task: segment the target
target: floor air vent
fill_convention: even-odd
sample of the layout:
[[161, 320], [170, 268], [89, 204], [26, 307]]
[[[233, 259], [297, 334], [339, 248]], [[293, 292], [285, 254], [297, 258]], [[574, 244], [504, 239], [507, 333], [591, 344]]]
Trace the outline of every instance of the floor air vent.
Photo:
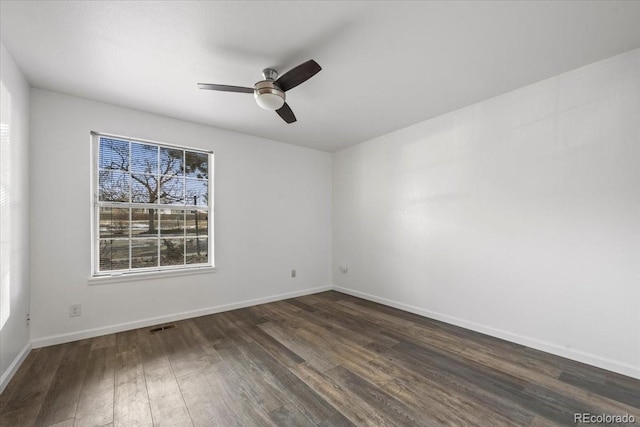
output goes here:
[[174, 328], [176, 327], [175, 324], [171, 324], [169, 325], [165, 325], [156, 327], [149, 330], [149, 333], [152, 334], [160, 332], [165, 330]]

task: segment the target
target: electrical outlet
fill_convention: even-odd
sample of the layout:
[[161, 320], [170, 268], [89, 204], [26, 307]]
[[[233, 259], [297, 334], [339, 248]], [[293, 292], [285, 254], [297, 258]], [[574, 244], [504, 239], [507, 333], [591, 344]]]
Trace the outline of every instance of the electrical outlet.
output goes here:
[[297, 270], [293, 269], [291, 271], [291, 277], [294, 278], [296, 277], [296, 271]]
[[74, 317], [81, 316], [81, 304], [75, 304], [69, 306], [69, 317]]

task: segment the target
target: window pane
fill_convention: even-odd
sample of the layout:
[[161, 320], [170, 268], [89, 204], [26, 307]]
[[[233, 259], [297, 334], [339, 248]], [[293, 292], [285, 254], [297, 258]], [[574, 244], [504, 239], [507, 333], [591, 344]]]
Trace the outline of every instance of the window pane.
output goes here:
[[204, 153], [191, 152], [187, 151], [185, 160], [186, 168], [186, 176], [194, 178], [207, 179], [208, 177], [208, 155]]
[[179, 177], [175, 176], [161, 176], [160, 200], [162, 204], [184, 204], [184, 178]]
[[129, 142], [115, 139], [100, 137], [99, 154], [99, 167], [102, 169], [110, 169], [126, 171], [129, 169]]
[[92, 165], [97, 193], [92, 222], [95, 232], [93, 243], [96, 275], [125, 272], [139, 273], [143, 270], [172, 270], [188, 264], [194, 267], [209, 263], [208, 244], [210, 230], [208, 222], [209, 210], [209, 162], [212, 156], [207, 153], [153, 143], [103, 135], [97, 135], [93, 140], [97, 161]]
[[131, 268], [141, 268], [156, 267], [158, 266], [157, 243], [157, 239], [131, 239]]
[[207, 206], [208, 204], [208, 182], [204, 180], [186, 179], [186, 205]]
[[146, 144], [136, 143], [131, 143], [131, 170], [134, 172], [139, 172], [147, 174], [156, 175], [158, 174], [158, 147]]
[[129, 173], [115, 170], [105, 170], [99, 172], [98, 187], [100, 201], [110, 201], [129, 202]]
[[101, 271], [129, 269], [129, 239], [124, 239], [120, 240], [99, 240], [99, 267]]
[[184, 265], [184, 239], [161, 239], [161, 265], [165, 266], [168, 265]]
[[183, 157], [184, 153], [182, 150], [166, 148], [161, 148], [160, 155], [160, 173], [164, 175], [175, 175], [184, 176], [184, 166]]
[[192, 236], [208, 236], [208, 212], [203, 210], [191, 210], [187, 211], [186, 218], [186, 234]]
[[158, 180], [157, 176], [140, 174], [133, 174], [131, 179], [132, 185], [132, 202], [137, 203], [156, 203], [158, 194], [157, 185]]
[[104, 208], [100, 208], [99, 217], [99, 234], [100, 238], [119, 237], [129, 237], [129, 209], [123, 208], [113, 208], [108, 207]]
[[131, 220], [131, 233], [133, 237], [154, 236], [158, 236], [158, 229], [157, 225], [158, 221], [157, 209], [132, 209]]
[[160, 214], [160, 220], [161, 236], [173, 235], [176, 236], [184, 236], [184, 210], [161, 209]]
[[186, 264], [193, 264], [208, 263], [208, 238], [186, 238]]

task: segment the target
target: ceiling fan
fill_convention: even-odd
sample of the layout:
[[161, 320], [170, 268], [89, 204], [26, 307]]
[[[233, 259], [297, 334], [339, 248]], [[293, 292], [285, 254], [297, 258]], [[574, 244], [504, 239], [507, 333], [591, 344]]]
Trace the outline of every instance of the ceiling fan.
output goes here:
[[289, 106], [285, 101], [286, 97], [285, 92], [299, 85], [312, 77], [322, 69], [317, 62], [313, 60], [309, 60], [295, 67], [279, 77], [276, 70], [269, 68], [263, 70], [263, 80], [255, 83], [254, 88], [236, 86], [201, 83], [197, 84], [200, 89], [245, 93], [253, 93], [257, 103], [262, 108], [268, 110], [275, 110], [284, 121], [289, 124], [295, 122], [296, 118], [293, 112]]

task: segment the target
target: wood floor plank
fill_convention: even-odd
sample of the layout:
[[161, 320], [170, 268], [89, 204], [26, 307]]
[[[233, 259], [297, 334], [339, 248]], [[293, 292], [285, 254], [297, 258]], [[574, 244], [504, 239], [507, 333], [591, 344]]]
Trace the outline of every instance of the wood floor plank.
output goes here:
[[201, 328], [199, 328], [191, 319], [180, 322], [188, 329], [191, 338], [194, 343], [198, 343], [204, 354], [208, 355], [208, 359], [209, 359], [214, 363], [220, 360], [220, 357], [217, 351], [206, 336]]
[[[257, 325], [260, 326], [264, 323], [286, 323], [290, 322], [292, 318], [295, 318], [296, 314], [296, 310], [291, 313], [287, 313], [275, 307], [270, 304], [266, 304], [259, 307], [260, 311], [258, 312], [262, 318], [267, 321]], [[291, 306], [289, 307], [296, 308]]]
[[[533, 419], [534, 415], [518, 406], [500, 399], [486, 399], [484, 390], [478, 389], [474, 390], [473, 386], [456, 383], [455, 379], [444, 380], [440, 378], [435, 381], [433, 377], [420, 375], [413, 369], [405, 369], [398, 365], [392, 365], [398, 379], [383, 386], [383, 390], [416, 408], [421, 408], [422, 412], [435, 420], [441, 425], [471, 425], [516, 426], [525, 425]], [[386, 365], [387, 360], [382, 358], [377, 361], [382, 366]], [[411, 362], [403, 366], [412, 367]]]
[[545, 418], [540, 416], [536, 416], [529, 426], [530, 427], [553, 427], [557, 426], [557, 424]]
[[288, 404], [269, 413], [269, 416], [273, 423], [279, 427], [311, 427], [316, 425], [307, 418], [292, 404]]
[[386, 347], [389, 347], [399, 342], [388, 336], [380, 334], [382, 328], [352, 316], [347, 315], [343, 312], [333, 310], [331, 306], [320, 303], [315, 306], [319, 309], [310, 316], [306, 317], [327, 329], [356, 340], [357, 342], [368, 345], [375, 344]]
[[279, 313], [275, 314], [269, 308], [269, 304], [263, 304], [254, 306], [248, 308], [248, 310], [252, 312], [255, 317], [262, 319], [260, 323], [264, 323], [270, 321], [274, 321], [280, 319], [281, 317]]
[[152, 426], [153, 424], [142, 359], [138, 344], [138, 334], [134, 331], [116, 334], [115, 384], [114, 411], [114, 426]]
[[[208, 322], [224, 334], [227, 339], [232, 341], [238, 339], [244, 339], [246, 335], [242, 328], [237, 325], [235, 320], [231, 319], [223, 313], [219, 313], [209, 317]], [[228, 345], [228, 342], [222, 341], [220, 345], [216, 345], [216, 347]]]
[[299, 363], [303, 363], [304, 359], [287, 347], [275, 339], [257, 326], [247, 328], [246, 332], [253, 342], [257, 343], [277, 360], [284, 365], [288, 367], [292, 367]]
[[141, 358], [144, 372], [146, 374], [158, 369], [163, 369], [170, 368], [170, 362], [166, 352], [165, 345], [161, 335], [159, 334], [150, 334], [149, 331], [150, 327], [136, 330], [137, 340], [139, 347], [139, 354]]
[[253, 341], [247, 331], [251, 326], [255, 326], [265, 322], [260, 322], [254, 325], [251, 320], [245, 321], [245, 317], [238, 314], [242, 312], [235, 309], [235, 311], [221, 313], [214, 317], [219, 320], [224, 327], [223, 328], [228, 337], [235, 342], [239, 340], [242, 342]]
[[297, 366], [292, 369], [298, 377], [319, 394], [328, 402], [337, 409], [355, 425], [370, 426], [382, 426], [399, 425], [387, 418], [377, 410], [376, 406], [371, 406], [360, 398], [357, 394], [343, 388], [333, 380], [325, 374], [310, 366], [306, 362]]
[[288, 328], [270, 321], [259, 325], [258, 327], [285, 346], [289, 348], [295, 353], [299, 355], [310, 365], [316, 368], [322, 372], [337, 366], [337, 363], [328, 360], [324, 357], [312, 346], [307, 342], [292, 333], [293, 328]]
[[331, 303], [339, 301], [348, 298], [354, 298], [349, 295], [342, 293], [334, 291], [327, 291], [324, 292], [313, 294], [313, 297], [319, 299], [324, 302], [328, 302]]
[[139, 377], [144, 377], [144, 371], [142, 357], [138, 348], [134, 342], [131, 346], [120, 347], [124, 349], [115, 353], [115, 383], [116, 385], [131, 381]]
[[318, 297], [318, 294], [312, 294], [310, 295], [302, 296], [295, 299], [296, 300], [311, 306], [321, 303], [325, 302], [327, 301], [323, 299]]
[[325, 373], [344, 389], [350, 390], [375, 409], [391, 423], [402, 426], [410, 427], [415, 426], [431, 426], [435, 427], [437, 424], [426, 418], [421, 416], [417, 411], [404, 404], [387, 393], [382, 389], [371, 384], [359, 377], [342, 366], [339, 366]]
[[524, 371], [530, 372], [532, 375], [543, 376], [557, 379], [562, 372], [559, 368], [524, 356], [520, 349], [510, 349], [506, 351], [503, 347], [491, 345], [487, 343], [482, 343], [469, 341], [466, 346], [459, 354], [466, 356], [475, 360], [481, 359], [495, 367], [506, 365], [512, 366], [517, 369], [518, 366]]
[[[494, 403], [492, 399], [486, 399], [484, 390], [474, 389], [472, 385], [467, 385], [443, 374], [432, 376], [409, 358], [404, 358], [396, 353], [393, 357], [386, 358], [382, 355], [378, 358], [367, 363], [370, 369], [378, 371], [383, 371], [397, 379], [381, 387], [390, 394], [418, 409], [428, 418], [432, 418], [439, 425], [508, 425], [512, 426], [525, 425], [533, 418], [533, 414], [511, 404], [507, 406]], [[505, 417], [498, 411], [491, 410], [492, 405], [509, 412], [511, 416]], [[475, 393], [480, 393], [480, 398], [476, 397]]]
[[90, 350], [92, 346], [91, 340], [81, 340], [69, 344], [65, 353], [61, 360], [45, 399], [36, 424], [46, 426], [58, 423], [75, 417], [77, 407], [81, 390], [83, 386], [85, 378], [85, 373], [89, 362]]
[[[502, 352], [497, 352], [486, 349], [480, 351], [470, 348], [458, 354], [460, 356], [493, 369], [497, 369], [564, 396], [570, 396], [575, 399], [582, 402], [585, 406], [589, 405], [594, 408], [598, 408], [598, 412], [607, 413], [628, 413], [640, 419], [640, 409], [629, 405], [619, 399], [612, 399], [610, 394], [621, 395], [623, 400], [629, 400], [640, 405], [640, 391], [627, 390], [626, 393], [618, 387], [608, 387], [596, 382], [595, 387], [603, 391], [599, 394], [590, 389], [579, 379], [576, 384], [561, 375], [557, 378], [547, 374], [553, 370], [525, 360], [527, 359], [514, 361], [507, 357], [502, 357]], [[632, 393], [637, 394], [634, 401]]]
[[234, 320], [239, 321], [248, 326], [254, 326], [258, 324], [263, 323], [267, 321], [267, 319], [259, 315], [254, 311], [249, 308], [244, 308], [242, 309], [234, 310], [223, 313], [228, 317]]
[[296, 408], [314, 423], [319, 424], [331, 422], [335, 425], [345, 426], [351, 424], [346, 418], [330, 404], [320, 397], [318, 393], [286, 367], [282, 364], [257, 343], [248, 343], [241, 347], [241, 348], [251, 359], [260, 371], [260, 373], [267, 381], [286, 395]]
[[[279, 301], [277, 302], [263, 305], [261, 308], [264, 313], [263, 317], [268, 321], [273, 322], [291, 323], [291, 319], [296, 318], [299, 313], [304, 311], [294, 306], [283, 301]], [[296, 326], [291, 324], [290, 326]]]
[[110, 335], [105, 335], [97, 337], [92, 339], [91, 349], [92, 351], [97, 349], [114, 347], [116, 343], [116, 334], [108, 334]]
[[309, 342], [313, 343], [320, 353], [325, 359], [358, 373], [366, 379], [377, 385], [382, 385], [394, 379], [394, 378], [381, 371], [373, 371], [366, 366], [366, 362], [377, 358], [378, 354], [363, 346], [359, 346], [353, 341], [350, 346], [347, 340], [337, 335], [328, 333], [321, 328], [318, 328], [308, 324], [307, 326], [296, 331], [296, 336], [299, 336]]
[[227, 366], [225, 360], [210, 366], [203, 371], [203, 374], [209, 383], [216, 391], [215, 396], [224, 402], [235, 414], [240, 425], [245, 426], [275, 426], [266, 413], [259, 407], [254, 405], [254, 401], [242, 385], [238, 385], [238, 378], [231, 368]]
[[0, 425], [33, 425], [36, 420], [61, 360], [67, 350], [67, 346], [57, 345], [50, 347], [35, 350], [27, 357], [32, 360], [27, 363], [28, 372], [17, 377], [23, 381], [8, 389], [8, 399], [0, 412]]
[[117, 384], [115, 390], [114, 413], [114, 420], [113, 425], [117, 427], [120, 426], [124, 427], [135, 426], [153, 426], [153, 423], [146, 381], [143, 374], [127, 381], [123, 382]]
[[458, 352], [463, 350], [467, 344], [464, 339], [452, 335], [435, 328], [427, 328], [407, 320], [374, 310], [374, 309], [350, 302], [340, 301], [335, 306], [336, 309], [347, 311], [348, 313], [365, 318], [372, 322], [385, 328], [383, 334], [388, 335], [397, 340], [397, 336], [402, 336], [401, 340], [412, 341], [430, 345], [451, 352]]
[[27, 356], [24, 361], [2, 393], [0, 393], [0, 415], [2, 413], [8, 403], [16, 393], [23, 392], [26, 384], [29, 379], [28, 377], [33, 369], [33, 365], [38, 361], [38, 355], [43, 349], [33, 349]]
[[484, 390], [489, 391], [494, 395], [513, 402], [523, 408], [527, 410], [561, 424], [572, 422], [574, 413], [581, 412], [595, 413], [593, 402], [581, 402], [570, 396], [564, 396], [552, 390], [529, 383], [505, 372], [477, 364], [454, 355], [446, 355], [409, 343], [404, 342], [394, 346], [394, 350], [403, 355], [408, 355], [413, 362], [434, 367], [439, 371], [462, 379]]
[[240, 418], [234, 411], [234, 405], [230, 402], [232, 398], [228, 397], [225, 390], [220, 387], [216, 387], [217, 382], [212, 386], [202, 372], [185, 375], [177, 379], [182, 394], [187, 408], [194, 425], [203, 427], [214, 426], [226, 427], [236, 426], [241, 427]]
[[433, 319], [429, 318], [388, 306], [381, 305], [374, 302], [358, 298], [352, 297], [349, 302], [378, 311], [402, 319], [409, 321], [432, 331], [436, 331], [463, 339], [465, 343], [470, 344], [484, 345], [493, 348], [499, 348], [506, 351], [512, 352], [515, 350], [527, 348], [522, 345], [514, 343], [477, 332], [462, 328]]
[[435, 394], [433, 389], [423, 390], [422, 384], [406, 383], [399, 379], [383, 385], [382, 389], [390, 395], [412, 407], [417, 408], [421, 408], [423, 420], [431, 425], [446, 426], [475, 425], [508, 426], [516, 427], [520, 425], [498, 416], [486, 416], [487, 410], [482, 410], [476, 413], [472, 411], [470, 405], [466, 405], [464, 400], [458, 400], [454, 397], [456, 393], [449, 393], [446, 399], [440, 399], [441, 393]]
[[[631, 390], [638, 390], [638, 380], [618, 373], [609, 371], [605, 371], [605, 384], [617, 387], [622, 387]], [[587, 365], [581, 364], [585, 366]]]
[[120, 353], [122, 352], [131, 350], [135, 348], [136, 350], [139, 346], [138, 341], [138, 335], [137, 330], [131, 330], [127, 331], [121, 332], [115, 334], [115, 339], [116, 353]]
[[40, 404], [23, 405], [19, 408], [11, 411], [7, 411], [6, 408], [0, 413], [0, 426], [30, 426], [37, 425], [36, 422], [40, 408]]
[[48, 427], [73, 427], [75, 420], [76, 419], [72, 418], [67, 420], [66, 420], [47, 426]]
[[220, 355], [227, 365], [235, 374], [238, 385], [243, 387], [248, 397], [253, 401], [255, 406], [260, 407], [266, 414], [287, 404], [287, 398], [276, 388], [266, 381], [262, 376], [257, 373], [258, 369], [246, 355], [235, 346], [230, 346], [220, 350]]
[[569, 373], [563, 373], [560, 375], [559, 379], [564, 382], [598, 394], [633, 407], [640, 410], [640, 388], [632, 388], [624, 387], [619, 384], [613, 384], [605, 382], [604, 384], [594, 381]]
[[214, 363], [220, 361], [220, 357], [215, 350], [204, 337], [200, 336], [197, 332], [192, 321], [184, 321], [176, 324], [175, 328], [165, 330], [158, 333], [164, 341], [166, 353], [170, 361], [173, 371], [177, 377], [201, 370]]
[[357, 344], [364, 346], [377, 342], [386, 345], [396, 344], [398, 342], [368, 329], [362, 322], [350, 321], [340, 314], [336, 315], [335, 313], [327, 313], [322, 305], [318, 304], [314, 312], [301, 311], [296, 314], [296, 319], [297, 329], [301, 329], [313, 331], [323, 334], [328, 334], [352, 345]]
[[[438, 366], [422, 359], [416, 359], [395, 349], [385, 351], [377, 361], [371, 363], [378, 363], [386, 369], [400, 368], [394, 370], [399, 381], [404, 380], [409, 384], [422, 383], [430, 387], [444, 387], [447, 392], [458, 396], [462, 399], [472, 402], [469, 406], [470, 411], [476, 404], [497, 413], [517, 425], [527, 425], [534, 416], [531, 412], [501, 395], [497, 395], [490, 390], [486, 390], [481, 386], [469, 381], [465, 378], [461, 378], [446, 371], [442, 371]], [[438, 398], [438, 393], [433, 393], [432, 397]]]
[[222, 348], [228, 345], [232, 345], [232, 341], [223, 330], [219, 327], [219, 323], [215, 321], [218, 316], [202, 316], [197, 318], [193, 319], [194, 324], [202, 331], [202, 333], [212, 347], [216, 349], [218, 348]]
[[266, 305], [266, 308], [277, 311], [281, 313], [286, 316], [294, 315], [303, 310], [299, 308], [294, 306], [282, 300], [283, 301], [277, 301]]
[[[113, 422], [114, 406], [115, 374], [115, 345], [109, 346], [103, 346], [100, 344], [97, 347], [92, 344], [90, 354], [82, 388], [76, 412], [75, 426], [102, 426]], [[97, 340], [98, 343], [104, 343], [104, 340]]]
[[189, 426], [193, 425], [174, 374], [170, 367], [155, 369], [145, 374], [146, 384], [148, 392], [153, 423], [154, 426], [178, 427]]
[[297, 299], [289, 299], [284, 301], [285, 302], [289, 304], [293, 305], [300, 309], [304, 311], [310, 312], [314, 312], [318, 310], [317, 308], [312, 305], [307, 304]]

